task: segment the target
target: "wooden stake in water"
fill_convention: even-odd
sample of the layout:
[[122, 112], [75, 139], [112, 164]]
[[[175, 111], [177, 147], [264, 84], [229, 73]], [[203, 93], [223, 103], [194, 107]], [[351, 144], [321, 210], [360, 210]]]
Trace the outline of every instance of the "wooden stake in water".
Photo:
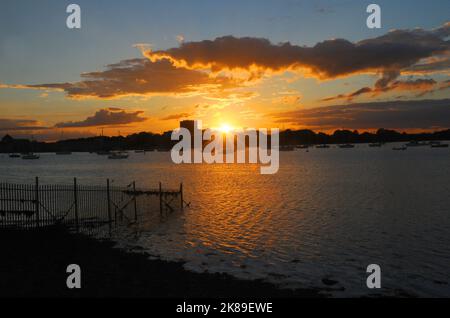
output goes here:
[[112, 225], [111, 208], [110, 190], [110, 181], [111, 180], [107, 179], [107, 199], [108, 217], [109, 235], [110, 237], [111, 235]]
[[133, 183], [133, 188], [134, 202], [134, 206], [135, 218], [135, 222], [137, 222], [137, 209], [136, 194], [136, 184], [134, 180]]
[[160, 181], [159, 186], [159, 192], [160, 208], [160, 213], [162, 216], [163, 212], [163, 208], [162, 193], [162, 185]]
[[40, 227], [39, 204], [39, 179], [37, 176], [35, 179], [35, 205], [36, 221], [36, 225], [38, 229]]
[[182, 212], [184, 210], [184, 206], [183, 191], [183, 183], [180, 183], [180, 207]]
[[77, 180], [78, 179], [74, 178], [74, 204], [75, 216], [76, 228], [76, 232], [79, 233], [79, 224], [78, 207], [78, 193]]

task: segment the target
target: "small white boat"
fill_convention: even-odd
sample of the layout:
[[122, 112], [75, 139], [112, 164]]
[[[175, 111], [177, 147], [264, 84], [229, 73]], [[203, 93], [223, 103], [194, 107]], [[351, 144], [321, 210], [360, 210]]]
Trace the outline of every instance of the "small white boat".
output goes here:
[[40, 156], [36, 154], [32, 153], [28, 153], [30, 154], [24, 154], [22, 157], [22, 159], [27, 160], [36, 160], [40, 158]]
[[115, 152], [111, 153], [108, 157], [108, 159], [126, 159], [130, 156], [129, 155], [127, 152]]
[[319, 149], [327, 149], [331, 147], [327, 144], [323, 144], [321, 145], [317, 145], [316, 148]]

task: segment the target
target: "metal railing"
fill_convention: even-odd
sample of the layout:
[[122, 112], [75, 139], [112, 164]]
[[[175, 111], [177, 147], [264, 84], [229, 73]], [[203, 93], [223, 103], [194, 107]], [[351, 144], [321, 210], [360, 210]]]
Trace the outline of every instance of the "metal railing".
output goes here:
[[181, 183], [179, 189], [163, 189], [161, 182], [158, 189], [149, 189], [137, 188], [135, 181], [126, 186], [113, 186], [108, 178], [105, 186], [80, 185], [75, 177], [72, 185], [58, 185], [40, 184], [37, 177], [34, 184], [24, 184], [0, 183], [0, 228], [11, 228], [30, 229], [41, 228], [56, 225], [63, 225], [75, 231], [93, 234], [106, 227], [109, 234], [111, 234], [112, 228], [120, 225], [147, 224], [156, 216], [160, 217], [177, 210], [183, 210], [186, 204], [183, 198], [183, 187]]

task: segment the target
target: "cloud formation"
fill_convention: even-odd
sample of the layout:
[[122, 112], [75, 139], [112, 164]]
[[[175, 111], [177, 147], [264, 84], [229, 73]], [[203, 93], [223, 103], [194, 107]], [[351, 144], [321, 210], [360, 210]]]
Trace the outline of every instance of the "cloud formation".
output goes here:
[[357, 97], [365, 94], [369, 94], [373, 97], [378, 95], [384, 93], [392, 91], [412, 91], [416, 93], [416, 97], [423, 96], [434, 91], [443, 89], [443, 83], [438, 83], [432, 79], [418, 79], [414, 80], [404, 80], [406, 81], [397, 80], [393, 82], [388, 84], [377, 82], [373, 88], [368, 87], [364, 87], [353, 92], [348, 94], [341, 94], [334, 96], [328, 97], [321, 100], [324, 101], [330, 101], [342, 99], [349, 101]]
[[438, 72], [448, 74], [450, 69], [450, 21], [439, 28], [429, 30], [421, 29], [393, 30], [381, 36], [354, 42], [344, 39], [331, 39], [320, 42], [313, 46], [294, 45], [289, 42], [275, 44], [264, 38], [224, 36], [211, 40], [188, 42], [181, 38], [178, 47], [161, 50], [152, 50], [150, 46], [145, 44], [135, 45], [143, 52], [144, 58], [128, 59], [107, 66], [105, 70], [83, 73], [80, 81], [68, 83], [48, 83], [32, 85], [10, 85], [0, 84], [0, 88], [62, 90], [71, 98], [92, 98], [109, 99], [133, 96], [174, 95], [201, 95], [215, 96], [234, 93], [234, 89], [248, 86], [265, 76], [288, 71], [321, 79], [332, 79], [359, 74], [378, 74], [379, 78], [372, 88], [363, 87], [360, 91], [349, 94], [341, 94], [338, 98], [349, 98], [366, 93], [379, 93], [393, 90], [422, 89], [424, 85], [414, 85], [397, 79], [403, 75], [427, 75]]
[[93, 115], [81, 121], [73, 121], [57, 123], [54, 127], [59, 128], [90, 127], [103, 126], [125, 125], [129, 124], [143, 122], [147, 120], [147, 117], [142, 117], [143, 111], [128, 112], [119, 108], [110, 108], [106, 109], [102, 109], [98, 111]]
[[0, 131], [24, 131], [41, 130], [48, 129], [48, 127], [43, 126], [40, 122], [36, 120], [22, 119], [12, 119], [0, 118]]
[[345, 129], [375, 129], [379, 128], [402, 129], [427, 129], [450, 128], [450, 99], [443, 99], [441, 100], [425, 100], [395, 101], [368, 103], [358, 103], [346, 105], [337, 105], [307, 109], [302, 109], [286, 112], [280, 112], [272, 114], [272, 116], [276, 122], [291, 124], [316, 130], [327, 130], [340, 128]]
[[222, 76], [213, 78], [206, 73], [200, 71], [176, 68], [170, 62], [165, 60], [152, 62], [146, 58], [125, 60], [115, 64], [108, 65], [106, 70], [81, 74], [83, 81], [72, 83], [57, 83], [30, 85], [22, 86], [19, 88], [51, 89], [64, 90], [69, 97], [74, 98], [92, 97], [94, 98], [109, 99], [130, 96], [143, 96], [163, 94], [191, 94], [200, 93], [205, 90], [224, 89], [233, 87], [236, 84], [230, 79]]
[[[439, 55], [446, 56], [447, 62], [450, 45], [446, 40], [450, 33], [450, 22], [435, 30], [416, 29], [412, 30], [393, 30], [382, 36], [353, 43], [344, 39], [332, 39], [321, 42], [312, 47], [294, 45], [288, 42], [278, 44], [274, 44], [263, 38], [225, 36], [214, 39], [195, 42], [184, 42], [179, 47], [156, 51], [148, 50], [143, 53], [153, 62], [167, 60], [178, 68], [197, 69], [208, 69], [214, 72], [234, 70], [244, 70], [254, 74], [260, 72], [278, 72], [300, 70], [306, 71], [311, 75], [321, 79], [328, 79], [360, 73], [374, 72], [380, 73], [386, 84], [400, 75], [401, 71], [413, 66], [421, 60]], [[427, 69], [423, 65], [422, 72]]]
[[184, 112], [185, 113], [180, 113], [169, 115], [165, 117], [161, 118], [161, 120], [179, 120], [183, 118], [187, 118], [193, 115], [192, 113], [188, 113]]

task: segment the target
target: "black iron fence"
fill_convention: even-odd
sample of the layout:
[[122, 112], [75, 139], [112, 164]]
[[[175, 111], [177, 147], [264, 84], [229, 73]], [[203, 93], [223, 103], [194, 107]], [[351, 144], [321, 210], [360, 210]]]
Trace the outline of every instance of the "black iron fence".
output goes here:
[[110, 234], [114, 227], [125, 225], [149, 225], [157, 218], [165, 217], [168, 213], [183, 210], [186, 204], [183, 198], [183, 187], [181, 183], [179, 189], [164, 189], [160, 183], [158, 189], [148, 189], [138, 188], [135, 181], [126, 186], [112, 185], [108, 179], [104, 186], [82, 185], [78, 183], [76, 177], [71, 185], [56, 185], [40, 184], [37, 177], [34, 184], [22, 184], [0, 183], [0, 228], [12, 228], [31, 229], [57, 225], [63, 225], [75, 231], [90, 234], [94, 234], [102, 231]]

